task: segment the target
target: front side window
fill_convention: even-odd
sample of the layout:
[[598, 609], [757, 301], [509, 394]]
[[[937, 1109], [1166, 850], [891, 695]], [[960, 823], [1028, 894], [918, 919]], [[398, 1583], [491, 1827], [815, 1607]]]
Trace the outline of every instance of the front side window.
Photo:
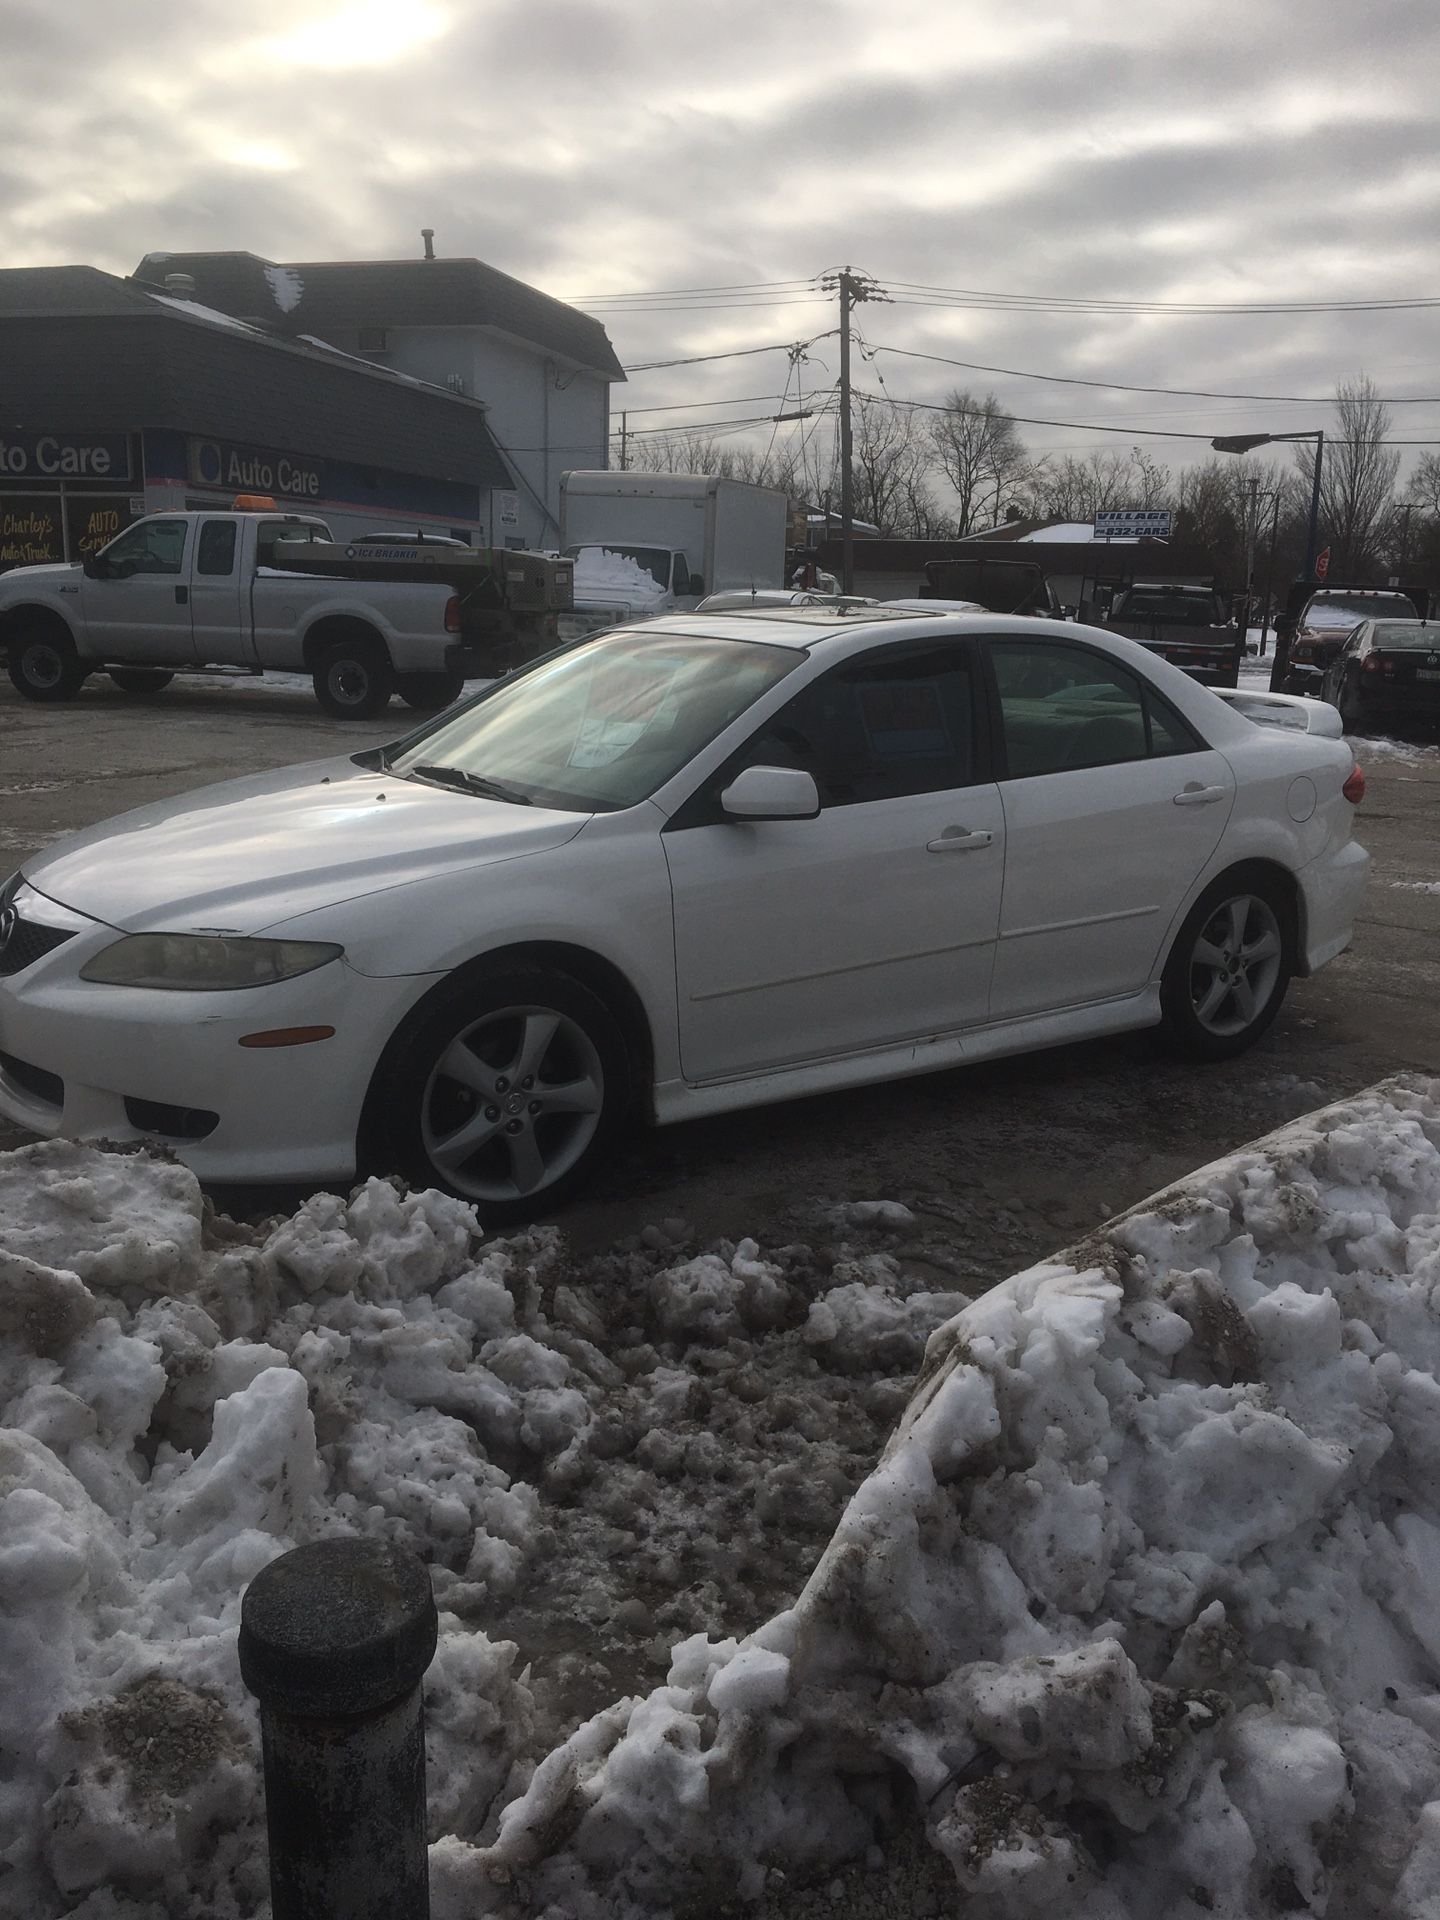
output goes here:
[[1124, 667], [1089, 651], [1061, 643], [1020, 641], [992, 643], [991, 651], [1009, 776], [1045, 775], [1192, 751], [1200, 744], [1178, 714]]
[[832, 807], [964, 787], [975, 782], [973, 668], [968, 654], [952, 648], [901, 656], [873, 655], [837, 668], [804, 689], [763, 728], [744, 751], [744, 764], [798, 767], [814, 775], [823, 807]]
[[121, 577], [139, 574], [172, 575], [182, 572], [187, 523], [182, 520], [156, 520], [138, 523], [127, 530], [103, 550], [103, 558], [112, 571]]
[[675, 775], [705, 746], [805, 658], [799, 651], [749, 642], [683, 635], [647, 636], [625, 630], [581, 645], [505, 683], [395, 757], [395, 772], [506, 798], [584, 812], [616, 810], [637, 804]]

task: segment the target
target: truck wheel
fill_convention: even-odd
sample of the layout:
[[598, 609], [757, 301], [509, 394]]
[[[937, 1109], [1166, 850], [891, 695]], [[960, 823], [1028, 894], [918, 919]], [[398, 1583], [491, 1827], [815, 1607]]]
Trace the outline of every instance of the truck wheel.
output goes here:
[[111, 668], [108, 675], [117, 688], [126, 693], [138, 695], [145, 695], [158, 692], [170, 684], [174, 677], [173, 672], [168, 670], [126, 669]]
[[396, 676], [396, 690], [405, 704], [416, 711], [427, 713], [439, 711], [451, 705], [464, 692], [465, 676], [460, 672], [406, 673]]
[[89, 670], [80, 659], [71, 635], [58, 620], [25, 627], [8, 645], [8, 673], [13, 686], [25, 697], [38, 702], [57, 702], [73, 698], [88, 676]]
[[313, 675], [314, 692], [321, 708], [338, 718], [369, 719], [379, 714], [388, 702], [395, 685], [394, 671], [382, 644], [370, 635], [359, 635], [353, 639], [331, 642], [320, 656]]

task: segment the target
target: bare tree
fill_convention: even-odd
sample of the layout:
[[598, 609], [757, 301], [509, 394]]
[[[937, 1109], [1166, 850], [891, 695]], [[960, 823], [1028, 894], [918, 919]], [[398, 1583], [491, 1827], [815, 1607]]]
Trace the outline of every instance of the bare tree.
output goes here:
[[920, 441], [912, 411], [878, 398], [859, 398], [852, 414], [852, 468], [855, 517], [875, 524], [884, 534], [907, 531], [907, 516], [928, 468], [927, 450]]
[[1030, 472], [1031, 462], [1011, 416], [991, 393], [979, 398], [968, 390], [955, 389], [947, 398], [944, 411], [935, 416], [928, 435], [937, 460], [958, 499], [954, 530], [961, 536], [998, 522]]
[[[1025, 493], [1031, 517], [1090, 522], [1097, 512], [1166, 503], [1169, 480], [1168, 470], [1142, 460], [1137, 464], [1136, 451], [1096, 450], [1084, 457], [1069, 455], [1035, 464]], [[1151, 489], [1159, 487], [1162, 496], [1157, 499]]]
[[[1399, 464], [1399, 451], [1386, 446], [1392, 415], [1367, 376], [1361, 375], [1356, 380], [1337, 384], [1335, 405], [1336, 427], [1333, 438], [1327, 437], [1321, 469], [1321, 543], [1332, 546], [1331, 575], [1350, 579], [1376, 569]], [[1296, 468], [1307, 477], [1313, 472], [1314, 450], [1302, 444], [1296, 449]]]

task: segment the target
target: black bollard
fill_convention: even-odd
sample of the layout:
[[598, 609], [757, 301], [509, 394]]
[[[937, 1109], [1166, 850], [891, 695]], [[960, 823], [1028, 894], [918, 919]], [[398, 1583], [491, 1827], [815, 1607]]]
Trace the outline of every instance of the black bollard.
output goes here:
[[427, 1568], [402, 1549], [352, 1535], [318, 1542], [282, 1555], [253, 1579], [243, 1598], [238, 1653], [243, 1681], [260, 1702], [273, 1920], [429, 1920], [422, 1678], [437, 1645], [437, 1617]]

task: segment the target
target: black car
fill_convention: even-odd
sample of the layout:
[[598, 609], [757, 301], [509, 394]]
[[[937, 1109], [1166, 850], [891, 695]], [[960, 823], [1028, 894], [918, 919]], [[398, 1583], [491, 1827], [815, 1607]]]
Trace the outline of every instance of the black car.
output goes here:
[[1362, 622], [1383, 621], [1387, 624], [1420, 620], [1414, 599], [1403, 592], [1339, 586], [1312, 591], [1297, 615], [1290, 643], [1288, 671], [1282, 691], [1328, 698], [1321, 690], [1325, 677]]
[[1365, 620], [1348, 636], [1342, 650], [1332, 658], [1323, 678], [1323, 697], [1339, 708], [1346, 730], [1353, 733], [1440, 723], [1440, 631], [1419, 620]]

